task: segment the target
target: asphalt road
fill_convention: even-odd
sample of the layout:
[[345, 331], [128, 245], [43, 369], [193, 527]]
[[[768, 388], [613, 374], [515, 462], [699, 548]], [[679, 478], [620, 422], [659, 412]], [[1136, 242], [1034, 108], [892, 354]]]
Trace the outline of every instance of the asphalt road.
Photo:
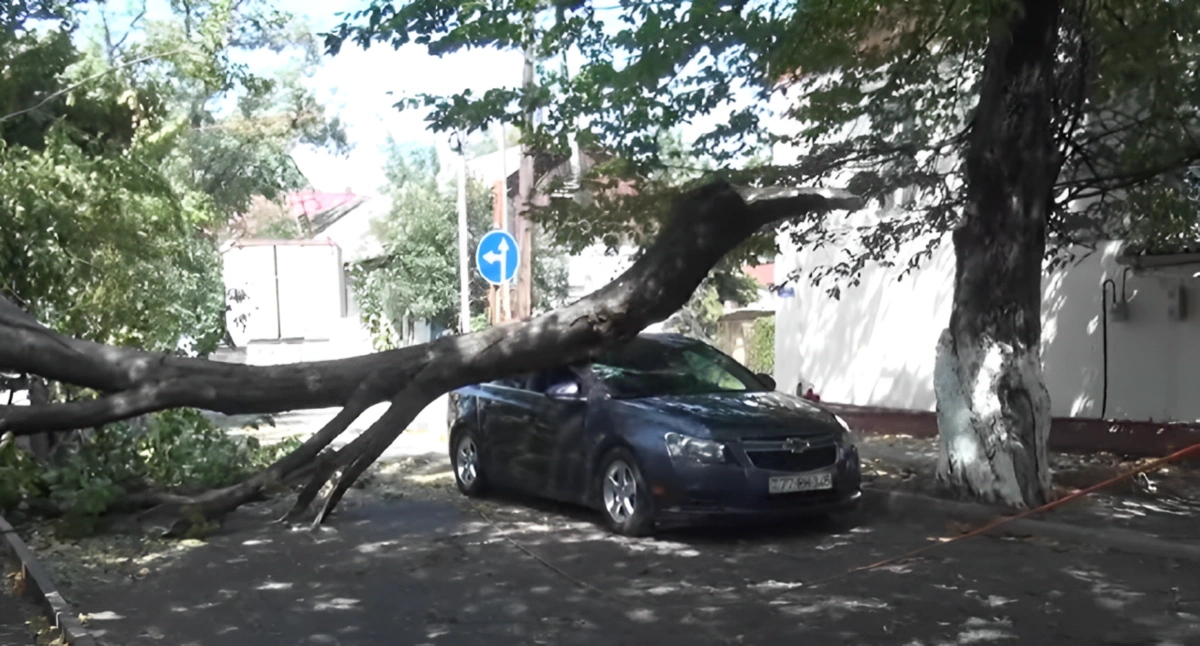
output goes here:
[[0, 586], [4, 586], [0, 591], [0, 646], [33, 646], [35, 639], [27, 624], [27, 620], [36, 613], [37, 608], [24, 600], [19, 600], [11, 595], [12, 591], [11, 585], [7, 575], [16, 571], [17, 567], [15, 563], [0, 557]]
[[26, 617], [23, 608], [19, 607], [17, 600], [9, 596], [4, 592], [0, 592], [0, 646], [25, 646], [34, 644], [34, 639], [26, 625]]
[[916, 559], [853, 574], [851, 570], [907, 551], [954, 532], [943, 520], [850, 517], [827, 524], [697, 530], [641, 540], [619, 539], [602, 531], [587, 512], [511, 499], [488, 500], [475, 508], [443, 487], [395, 499], [355, 491], [330, 528], [314, 533], [267, 522], [278, 510], [250, 507], [207, 543], [102, 566], [63, 587], [103, 643], [195, 645], [489, 645], [565, 644], [606, 646], [662, 643], [691, 644], [873, 644], [922, 645], [1008, 643], [1031, 644], [1200, 644], [1200, 564], [1124, 555], [1042, 541], [977, 538], [946, 544]]

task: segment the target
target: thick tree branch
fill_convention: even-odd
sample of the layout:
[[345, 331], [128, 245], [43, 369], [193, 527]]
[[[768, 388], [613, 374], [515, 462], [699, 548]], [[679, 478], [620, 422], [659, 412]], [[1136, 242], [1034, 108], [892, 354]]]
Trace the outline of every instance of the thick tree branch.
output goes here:
[[11, 428], [16, 435], [26, 435], [47, 432], [64, 431], [101, 425], [126, 419], [166, 408], [185, 405], [194, 395], [196, 390], [204, 388], [204, 381], [183, 379], [151, 383], [134, 389], [94, 399], [42, 406], [24, 406], [0, 405], [0, 433]]
[[[286, 520], [304, 514], [330, 477], [343, 469], [313, 522], [319, 524], [327, 518], [351, 485], [437, 396], [460, 386], [579, 361], [636, 335], [648, 325], [663, 320], [682, 307], [713, 266], [730, 250], [771, 222], [800, 215], [860, 207], [862, 201], [844, 192], [824, 189], [736, 189], [722, 182], [692, 190], [676, 200], [672, 219], [644, 255], [616, 280], [575, 303], [529, 320], [398, 350], [334, 361], [263, 367], [182, 358], [96, 344], [62, 336], [40, 325], [11, 304], [0, 299], [0, 370], [18, 370], [111, 393], [90, 401], [30, 407], [0, 407], [0, 430], [19, 434], [86, 427], [172, 407], [191, 406], [226, 412], [264, 412], [343, 405], [343, 410], [300, 447], [243, 483], [193, 497], [145, 494], [124, 502], [135, 505], [157, 505], [181, 516], [167, 533], [178, 536], [198, 519], [215, 519], [262, 495], [266, 490], [306, 475], [310, 478]], [[360, 436], [325, 460], [319, 454], [373, 403], [391, 400], [388, 411]]]
[[681, 195], [674, 206], [674, 217], [647, 252], [616, 280], [583, 299], [533, 319], [468, 335], [444, 337], [427, 344], [340, 360], [273, 366], [252, 366], [186, 358], [94, 343], [60, 335], [36, 323], [8, 301], [0, 297], [0, 369], [28, 373], [113, 394], [93, 401], [32, 408], [0, 408], [0, 432], [11, 430], [16, 434], [86, 427], [167, 408], [187, 406], [227, 413], [260, 413], [347, 405], [354, 396], [365, 406], [385, 401], [403, 390], [420, 370], [436, 367], [430, 377], [446, 390], [500, 377], [513, 372], [542, 369], [584, 359], [609, 345], [632, 337], [647, 326], [665, 319], [681, 307], [714, 264], [729, 251], [767, 224], [799, 214], [860, 207], [860, 201], [843, 193], [819, 189], [740, 189], [718, 182]]

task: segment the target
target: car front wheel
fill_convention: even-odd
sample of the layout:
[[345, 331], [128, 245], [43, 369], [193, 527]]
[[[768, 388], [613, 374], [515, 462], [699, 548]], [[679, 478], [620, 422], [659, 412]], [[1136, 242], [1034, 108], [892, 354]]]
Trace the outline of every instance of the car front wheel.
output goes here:
[[654, 526], [654, 507], [649, 488], [645, 482], [633, 454], [624, 448], [616, 448], [602, 460], [599, 472], [598, 496], [607, 526], [616, 533], [629, 536], [641, 536], [650, 533]]
[[469, 497], [479, 497], [487, 490], [487, 484], [480, 457], [478, 440], [472, 431], [465, 429], [452, 434], [450, 445], [451, 449], [451, 460], [457, 487], [465, 495]]

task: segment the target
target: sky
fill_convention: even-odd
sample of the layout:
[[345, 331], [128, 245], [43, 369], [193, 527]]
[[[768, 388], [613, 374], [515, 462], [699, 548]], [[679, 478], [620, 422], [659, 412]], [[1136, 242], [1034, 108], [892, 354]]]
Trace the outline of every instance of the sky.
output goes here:
[[[331, 115], [340, 116], [353, 149], [344, 157], [310, 147], [299, 147], [292, 156], [316, 190], [338, 192], [348, 189], [364, 195], [377, 191], [385, 182], [384, 169], [386, 158], [384, 148], [390, 134], [396, 141], [437, 145], [448, 150], [448, 139], [428, 131], [419, 111], [401, 111], [393, 105], [405, 94], [427, 93], [450, 94], [469, 88], [478, 92], [497, 87], [518, 85], [521, 77], [522, 59], [519, 53], [482, 50], [459, 52], [440, 58], [428, 55], [423, 47], [410, 45], [398, 50], [378, 45], [365, 50], [348, 43], [337, 56], [324, 56], [319, 69], [306, 82]], [[288, 0], [279, 7], [305, 19], [316, 33], [325, 31], [342, 22], [337, 14], [367, 7], [370, 0]], [[110, 2], [107, 6], [116, 31], [136, 12], [118, 2]], [[283, 62], [280, 57], [267, 53], [243, 58], [250, 65], [280, 66]], [[147, 18], [169, 16], [168, 0], [149, 0]], [[85, 24], [97, 18], [93, 10], [84, 20]]]
[[[300, 147], [292, 153], [297, 164], [316, 190], [368, 194], [378, 191], [384, 185], [385, 147], [389, 136], [398, 142], [436, 145], [445, 155], [449, 155], [449, 137], [428, 132], [421, 110], [400, 110], [394, 105], [402, 96], [416, 93], [453, 94], [469, 88], [477, 94], [492, 88], [519, 85], [523, 61], [519, 52], [490, 50], [459, 51], [441, 58], [428, 55], [423, 47], [411, 44], [395, 51], [388, 45], [377, 45], [365, 50], [348, 42], [337, 56], [324, 56], [319, 69], [306, 82], [332, 115], [340, 116], [353, 149], [346, 157], [310, 147]], [[305, 19], [317, 34], [343, 22], [339, 15], [367, 7], [370, 0], [288, 0], [279, 7]], [[723, 115], [714, 113], [683, 129], [685, 139], [707, 130], [721, 120]], [[280, 57], [269, 53], [259, 53], [244, 58], [252, 66], [281, 66]], [[149, 0], [149, 17], [169, 15], [169, 0]], [[121, 12], [121, 5], [109, 0], [109, 12]]]
[[[393, 106], [402, 94], [430, 93], [447, 94], [470, 88], [476, 92], [520, 84], [522, 60], [520, 53], [480, 50], [454, 53], [443, 58], [429, 56], [422, 47], [411, 45], [398, 50], [378, 45], [366, 50], [347, 44], [337, 56], [325, 58], [320, 68], [309, 81], [319, 100], [344, 120], [353, 149], [347, 158], [338, 158], [326, 152], [301, 148], [294, 153], [297, 164], [318, 190], [339, 191], [349, 188], [356, 193], [370, 193], [383, 185], [385, 156], [383, 149], [389, 135], [400, 142], [420, 142], [448, 148], [448, 137], [428, 132], [419, 111], [401, 111]], [[340, 22], [335, 13], [355, 10], [367, 5], [366, 0], [294, 0], [286, 5], [289, 11], [306, 17], [318, 33]]]

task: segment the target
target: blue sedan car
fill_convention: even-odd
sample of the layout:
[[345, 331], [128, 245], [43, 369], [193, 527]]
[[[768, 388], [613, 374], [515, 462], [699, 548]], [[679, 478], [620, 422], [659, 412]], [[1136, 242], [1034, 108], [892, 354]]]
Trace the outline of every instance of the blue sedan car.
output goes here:
[[821, 515], [853, 507], [861, 496], [859, 456], [844, 420], [804, 399], [776, 392], [770, 376], [757, 375], [710, 345], [677, 335], [645, 334], [590, 363], [506, 379], [456, 390], [451, 397], [449, 449], [458, 488], [466, 496], [478, 496], [493, 486], [599, 509], [611, 531], [627, 535], [646, 535], [659, 526], [726, 516], [774, 514]]

